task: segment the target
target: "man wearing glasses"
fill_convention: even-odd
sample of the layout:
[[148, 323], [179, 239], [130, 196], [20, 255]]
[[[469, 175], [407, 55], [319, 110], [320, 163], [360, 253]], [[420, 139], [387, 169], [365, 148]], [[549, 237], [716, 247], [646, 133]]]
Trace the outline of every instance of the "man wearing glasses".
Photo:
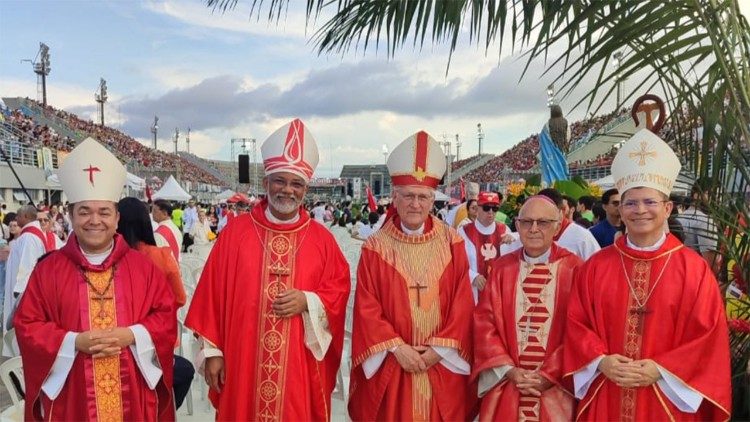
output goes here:
[[621, 220], [619, 208], [620, 202], [620, 195], [617, 189], [613, 188], [604, 192], [602, 196], [602, 205], [607, 217], [589, 229], [599, 245], [603, 248], [614, 243], [614, 238], [621, 224]]
[[351, 391], [348, 407], [352, 420], [472, 420], [473, 395], [468, 384], [471, 350], [471, 314], [474, 306], [468, 277], [468, 264], [462, 240], [455, 231], [430, 214], [435, 198], [435, 190], [446, 169], [446, 161], [439, 144], [423, 130], [405, 140], [395, 148], [386, 162], [394, 185], [393, 205], [383, 226], [364, 243], [358, 268], [353, 317]]
[[523, 247], [514, 253], [505, 255], [492, 263], [487, 286], [474, 313], [474, 366], [472, 374], [478, 381], [478, 394], [482, 398], [480, 420], [572, 420], [574, 400], [562, 386], [562, 341], [568, 301], [575, 271], [583, 262], [578, 256], [554, 243], [553, 238], [560, 225], [561, 213], [554, 202], [543, 196], [533, 196], [524, 203], [515, 222]]
[[475, 304], [477, 303], [479, 292], [483, 290], [487, 281], [489, 265], [493, 260], [501, 255], [501, 246], [513, 242], [515, 238], [505, 224], [494, 222], [495, 213], [499, 211], [500, 201], [499, 196], [492, 192], [480, 192], [477, 200], [479, 208], [477, 218], [471, 223], [465, 225], [458, 229], [458, 233], [464, 240], [464, 244], [469, 262], [469, 275]]
[[628, 233], [618, 238], [612, 246], [596, 254], [581, 267], [570, 301], [564, 346], [564, 373], [572, 378], [575, 396], [579, 399], [577, 420], [727, 420], [730, 415], [731, 398], [728, 335], [723, 303], [716, 280], [706, 261], [664, 229], [673, 206], [668, 198], [681, 166], [677, 157], [667, 144], [647, 129], [642, 129], [620, 148], [612, 164], [612, 174], [621, 196], [620, 213]]

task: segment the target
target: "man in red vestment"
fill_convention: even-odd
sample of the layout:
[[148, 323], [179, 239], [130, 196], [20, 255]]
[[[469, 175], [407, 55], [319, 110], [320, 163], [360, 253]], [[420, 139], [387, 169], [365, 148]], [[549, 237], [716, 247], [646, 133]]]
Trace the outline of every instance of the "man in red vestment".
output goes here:
[[125, 182], [125, 168], [109, 151], [89, 137], [73, 150], [59, 171], [62, 186], [70, 202], [71, 221], [74, 233], [63, 248], [44, 257], [35, 267], [14, 319], [24, 370], [26, 420], [102, 420], [115, 421], [138, 420], [175, 420], [172, 394], [173, 349], [176, 339], [176, 320], [173, 295], [164, 275], [147, 257], [132, 249], [116, 232], [119, 215], [115, 206]]
[[501, 255], [501, 246], [512, 243], [515, 239], [506, 225], [495, 221], [495, 213], [499, 210], [500, 202], [498, 194], [493, 192], [480, 192], [477, 199], [479, 208], [477, 218], [471, 223], [465, 225], [458, 229], [458, 234], [463, 238], [469, 263], [469, 277], [475, 304], [478, 302], [479, 292], [483, 290], [487, 281], [490, 264], [493, 260]]
[[368, 238], [363, 247], [358, 269], [353, 318], [351, 383], [348, 409], [353, 420], [470, 420], [476, 389], [469, 386], [471, 347], [471, 314], [473, 305], [468, 277], [468, 264], [462, 240], [456, 232], [429, 214], [434, 202], [434, 191], [445, 170], [445, 157], [436, 141], [422, 130], [405, 140], [394, 150], [387, 161], [394, 187], [392, 211], [382, 228]]
[[273, 133], [261, 146], [266, 174], [262, 184], [268, 196], [248, 214], [237, 216], [222, 232], [208, 259], [188, 312], [186, 325], [203, 338], [204, 347], [196, 364], [210, 386], [209, 397], [216, 408], [218, 420], [328, 421], [331, 416], [331, 398], [342, 353], [346, 304], [351, 284], [347, 263], [329, 230], [311, 219], [301, 206], [318, 157], [314, 139], [301, 121], [296, 119]]
[[542, 196], [533, 196], [525, 202], [516, 220], [523, 248], [494, 261], [486, 288], [474, 313], [474, 364], [472, 376], [478, 380], [478, 393], [481, 398], [480, 420], [523, 420], [568, 421], [573, 417], [574, 397], [562, 387], [562, 343], [568, 301], [575, 271], [583, 261], [571, 252], [553, 243], [553, 238], [559, 227], [562, 216], [555, 203]]
[[673, 206], [668, 197], [680, 168], [679, 160], [669, 146], [647, 129], [642, 129], [621, 147], [611, 166], [616, 188], [621, 192], [620, 213], [628, 234], [617, 239], [614, 244], [593, 256], [582, 266], [570, 300], [564, 347], [564, 371], [572, 379], [576, 397], [580, 399], [576, 418], [586, 420], [726, 420], [730, 417], [731, 398], [728, 335], [725, 313], [716, 280], [705, 260], [666, 231], [666, 222]]

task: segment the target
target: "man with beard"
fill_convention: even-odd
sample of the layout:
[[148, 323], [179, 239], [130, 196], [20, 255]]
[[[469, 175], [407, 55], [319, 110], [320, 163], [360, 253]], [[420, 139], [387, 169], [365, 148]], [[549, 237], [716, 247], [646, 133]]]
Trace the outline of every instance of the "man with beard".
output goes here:
[[301, 206], [318, 158], [318, 151], [313, 137], [301, 121], [297, 119], [275, 131], [261, 147], [265, 171], [263, 186], [268, 196], [249, 213], [237, 216], [222, 232], [205, 266], [185, 324], [203, 338], [203, 347], [195, 365], [204, 376], [210, 387], [209, 397], [216, 408], [218, 420], [289, 420], [326, 421], [330, 419], [330, 401], [342, 352], [345, 314], [350, 285], [348, 264], [328, 229], [310, 218]]

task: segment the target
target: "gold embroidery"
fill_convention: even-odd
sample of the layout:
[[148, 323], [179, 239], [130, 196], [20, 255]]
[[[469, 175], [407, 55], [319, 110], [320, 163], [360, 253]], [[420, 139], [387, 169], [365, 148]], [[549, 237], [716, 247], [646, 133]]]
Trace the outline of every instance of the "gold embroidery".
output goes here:
[[[411, 345], [425, 345], [440, 328], [441, 317], [440, 306], [440, 289], [439, 282], [451, 260], [451, 251], [452, 237], [446, 226], [439, 222], [433, 221], [433, 230], [426, 234], [418, 236], [407, 236], [397, 229], [391, 220], [381, 229], [382, 233], [374, 236], [367, 246], [379, 255], [385, 262], [396, 270], [405, 280], [403, 288], [410, 299], [410, 306], [412, 321]], [[426, 374], [412, 374], [412, 412], [414, 420], [429, 420], [432, 395], [430, 382]]]
[[256, 372], [256, 420], [267, 421], [283, 421], [284, 384], [286, 377], [290, 323], [289, 319], [276, 316], [272, 308], [273, 302], [279, 294], [293, 287], [294, 273], [294, 245], [297, 239], [296, 231], [288, 232], [276, 232], [268, 229], [258, 236], [264, 247], [263, 263], [261, 306], [259, 317], [259, 335], [258, 356]]
[[[644, 300], [649, 289], [651, 270], [651, 262], [645, 261], [634, 261], [630, 280], [631, 279], [635, 296], [631, 293], [629, 295], [625, 328], [624, 355], [632, 359], [637, 360], [641, 358], [641, 349], [643, 329], [643, 322], [645, 314], [641, 312], [635, 312], [636, 304]], [[621, 405], [621, 412], [620, 419], [624, 421], [635, 421], [635, 413], [637, 390], [633, 388], [622, 388]]]
[[640, 145], [640, 150], [636, 150], [628, 154], [629, 158], [636, 158], [637, 164], [642, 167], [646, 165], [646, 158], [657, 158], [657, 152], [653, 150], [649, 150], [649, 143], [645, 141], [641, 141], [639, 145]]
[[368, 348], [366, 352], [358, 356], [354, 357], [352, 365], [355, 367], [359, 365], [370, 357], [380, 352], [388, 350], [396, 346], [403, 344], [405, 344], [403, 340], [399, 338], [396, 338], [379, 343]]
[[[94, 385], [98, 421], [123, 421], [120, 373], [120, 356], [109, 356], [109, 357], [93, 359]], [[109, 289], [111, 296], [102, 298], [91, 287], [87, 285], [90, 325], [91, 329], [108, 329], [117, 327], [116, 310], [114, 292], [114, 284]], [[100, 292], [105, 290], [112, 274], [113, 267], [103, 272], [86, 272], [86, 276], [96, 290]]]

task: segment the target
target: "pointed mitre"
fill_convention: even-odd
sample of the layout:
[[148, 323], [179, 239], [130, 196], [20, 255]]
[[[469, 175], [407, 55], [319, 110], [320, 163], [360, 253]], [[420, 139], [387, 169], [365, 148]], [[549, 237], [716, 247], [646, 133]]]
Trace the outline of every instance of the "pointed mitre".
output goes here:
[[437, 187], [446, 170], [446, 158], [437, 141], [424, 131], [420, 131], [403, 140], [391, 153], [387, 161], [388, 170], [394, 186], [425, 186], [433, 189]]
[[58, 171], [59, 181], [67, 198], [70, 203], [92, 200], [105, 200], [115, 202], [119, 201], [126, 181], [127, 170], [114, 155], [98, 142], [91, 138], [85, 138], [66, 158]]
[[670, 146], [648, 129], [641, 129], [622, 145], [612, 163], [611, 170], [615, 186], [621, 194], [631, 188], [640, 187], [647, 187], [655, 189], [669, 196], [681, 167], [680, 161]]
[[261, 152], [263, 159], [265, 174], [269, 175], [278, 172], [288, 172], [298, 175], [307, 181], [311, 178], [319, 160], [318, 149], [314, 138], [303, 122], [298, 118], [281, 127], [268, 137], [261, 147]]

